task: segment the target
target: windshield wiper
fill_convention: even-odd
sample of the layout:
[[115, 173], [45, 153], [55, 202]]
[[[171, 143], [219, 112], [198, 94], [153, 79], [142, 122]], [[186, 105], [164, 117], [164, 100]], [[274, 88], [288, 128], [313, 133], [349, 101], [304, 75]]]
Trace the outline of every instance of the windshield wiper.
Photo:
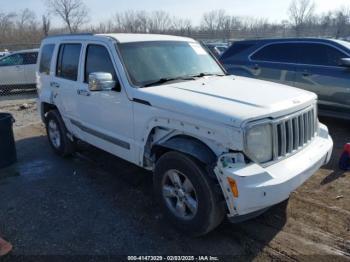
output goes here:
[[166, 78], [160, 78], [159, 80], [143, 85], [143, 87], [148, 87], [156, 85], [158, 85], [173, 81], [180, 80], [194, 80], [196, 79], [192, 76], [188, 77], [182, 77]]
[[215, 73], [200, 73], [196, 75], [191, 75], [191, 77], [199, 78], [207, 76], [225, 76], [225, 74]]
[[184, 76], [179, 77], [167, 78], [160, 78], [160, 79], [153, 82], [148, 83], [142, 86], [143, 87], [147, 87], [164, 84], [165, 83], [178, 80], [185, 80], [183, 81], [190, 80], [196, 80], [196, 78], [199, 78], [207, 76], [225, 76], [225, 74], [215, 73], [200, 73], [200, 74]]

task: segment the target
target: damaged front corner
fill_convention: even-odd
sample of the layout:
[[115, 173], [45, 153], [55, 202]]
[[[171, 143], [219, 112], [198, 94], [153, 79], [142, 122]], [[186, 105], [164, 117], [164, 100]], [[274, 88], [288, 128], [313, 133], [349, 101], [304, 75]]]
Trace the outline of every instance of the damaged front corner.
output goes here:
[[227, 170], [233, 171], [234, 169], [238, 169], [246, 166], [244, 155], [241, 153], [225, 153], [218, 158], [217, 164], [214, 170], [222, 190], [229, 212], [228, 216], [230, 217], [238, 215], [237, 210], [235, 204], [235, 199], [239, 197], [239, 186], [236, 181], [233, 177], [228, 175], [232, 172], [224, 172]]

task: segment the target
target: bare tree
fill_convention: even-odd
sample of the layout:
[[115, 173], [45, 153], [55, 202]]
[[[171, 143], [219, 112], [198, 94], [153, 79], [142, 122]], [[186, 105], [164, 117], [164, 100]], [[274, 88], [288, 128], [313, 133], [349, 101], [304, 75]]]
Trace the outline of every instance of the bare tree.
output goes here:
[[310, 0], [293, 0], [290, 5], [288, 10], [290, 19], [292, 24], [295, 28], [296, 36], [300, 36], [304, 28], [306, 23], [310, 20], [314, 13], [315, 7], [315, 3]]
[[62, 19], [62, 20], [66, 25], [70, 33], [74, 33], [78, 31], [80, 27], [88, 21], [88, 10], [86, 6], [82, 0], [47, 0], [47, 5], [50, 12]]
[[17, 24], [19, 28], [20, 29], [22, 30], [26, 28], [27, 27], [31, 27], [36, 26], [36, 17], [35, 13], [27, 8], [18, 13], [17, 16]]
[[14, 30], [16, 30], [18, 35], [23, 39], [21, 40], [30, 43], [32, 43], [37, 40], [38, 33], [37, 35], [39, 23], [37, 19], [36, 14], [32, 11], [28, 9], [23, 9], [16, 14], [15, 21], [15, 25]]
[[51, 23], [49, 15], [43, 15], [42, 18], [42, 29], [45, 37], [47, 37], [49, 33], [50, 29]]
[[174, 31], [174, 33], [181, 35], [185, 35], [190, 36], [192, 32], [193, 28], [193, 26], [190, 19], [183, 19], [175, 17], [174, 17], [170, 20], [172, 20], [172, 31]]
[[345, 8], [339, 9], [339, 10], [335, 12], [334, 22], [335, 30], [335, 37], [337, 38], [349, 36], [349, 32], [350, 14], [350, 10], [344, 7]]
[[113, 18], [114, 24], [114, 31], [119, 32], [123, 32], [136, 33], [143, 32], [147, 30], [148, 20], [148, 16], [146, 12], [144, 11], [139, 11], [139, 12], [131, 10], [129, 10], [124, 12], [120, 13], [119, 12], [115, 14]]
[[152, 33], [161, 33], [166, 31], [170, 29], [171, 27], [171, 20], [170, 16], [167, 12], [163, 11], [155, 11], [151, 13], [149, 17], [149, 32]]
[[331, 12], [327, 12], [329, 13], [323, 14], [323, 15], [319, 17], [319, 22], [318, 20], [320, 27], [320, 35], [329, 36], [330, 36], [330, 33], [332, 25], [333, 17], [333, 13]]
[[224, 31], [229, 34], [231, 29], [231, 16], [227, 15], [225, 10], [221, 9], [219, 10], [214, 10], [203, 14], [201, 22], [201, 28], [206, 31], [213, 37], [220, 31]]
[[9, 38], [11, 38], [13, 30], [14, 24], [14, 19], [16, 16], [16, 14], [14, 13], [0, 13], [0, 42], [3, 42], [8, 41]]

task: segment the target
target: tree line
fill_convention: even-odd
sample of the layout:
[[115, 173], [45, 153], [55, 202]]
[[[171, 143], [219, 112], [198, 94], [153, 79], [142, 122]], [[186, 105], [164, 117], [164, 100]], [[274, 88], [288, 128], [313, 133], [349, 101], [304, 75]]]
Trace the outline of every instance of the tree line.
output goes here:
[[[346, 38], [350, 37], [350, 10], [344, 7], [321, 14], [316, 13], [317, 7], [312, 0], [292, 0], [288, 9], [288, 19], [274, 23], [265, 18], [242, 17], [233, 15], [222, 9], [210, 11], [203, 14], [199, 25], [194, 25], [190, 19], [179, 18], [161, 10], [151, 12], [130, 10], [121, 12], [117, 12], [106, 21], [93, 25], [89, 24], [91, 12], [82, 0], [43, 0], [46, 6], [47, 13], [38, 18], [35, 12], [27, 8], [16, 13], [11, 13], [0, 12], [0, 46], [11, 45], [28, 45], [32, 43], [39, 43], [43, 37], [53, 34], [64, 33], [90, 32], [97, 33], [115, 32], [142, 33], [162, 33], [188, 36], [198, 39], [219, 39], [224, 40], [248, 38], [279, 37], [313, 37]], [[53, 27], [51, 20], [55, 17], [62, 22], [60, 27]]]

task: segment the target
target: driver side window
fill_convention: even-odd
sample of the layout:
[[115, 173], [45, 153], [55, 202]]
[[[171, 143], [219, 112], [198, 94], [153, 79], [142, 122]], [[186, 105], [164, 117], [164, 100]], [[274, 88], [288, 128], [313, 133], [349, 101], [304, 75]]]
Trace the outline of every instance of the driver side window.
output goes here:
[[91, 44], [87, 46], [86, 54], [85, 69], [84, 76], [85, 74], [84, 81], [86, 83], [88, 83], [89, 78], [89, 74], [99, 72], [109, 73], [112, 75], [113, 79], [114, 80], [118, 82], [118, 79], [108, 50], [103, 46], [101, 45]]

